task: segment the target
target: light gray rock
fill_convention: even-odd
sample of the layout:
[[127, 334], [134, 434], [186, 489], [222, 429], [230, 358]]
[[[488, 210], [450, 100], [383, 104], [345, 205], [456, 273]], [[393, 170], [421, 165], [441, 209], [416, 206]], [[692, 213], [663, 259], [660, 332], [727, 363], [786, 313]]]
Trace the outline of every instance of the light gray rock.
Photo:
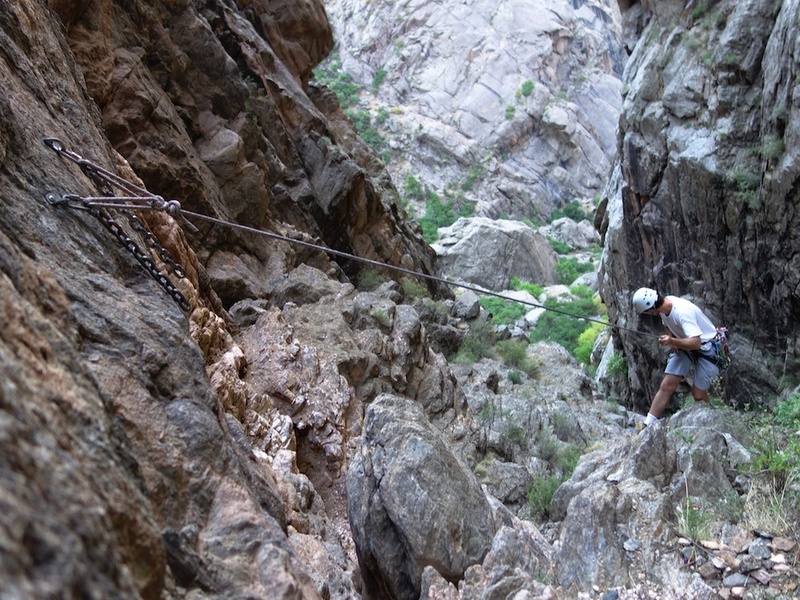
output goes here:
[[[634, 314], [629, 297], [640, 286], [656, 286], [663, 294], [691, 295], [715, 317], [716, 324], [729, 326], [748, 339], [748, 358], [721, 378], [726, 399], [734, 404], [756, 406], [778, 391], [777, 374], [760, 359], [770, 354], [781, 365], [787, 356], [797, 357], [800, 332], [791, 306], [800, 282], [800, 269], [793, 260], [787, 265], [786, 256], [793, 256], [799, 213], [793, 188], [798, 168], [797, 125], [794, 86], [787, 81], [787, 56], [798, 54], [793, 40], [800, 9], [795, 2], [759, 0], [743, 2], [725, 1], [696, 6], [690, 15], [682, 2], [637, 3], [623, 15], [626, 31], [637, 31], [638, 41], [627, 64], [623, 84], [626, 91], [618, 132], [619, 151], [596, 219], [605, 243], [599, 290], [609, 310], [611, 320], [627, 326], [649, 328], [648, 322]], [[616, 349], [630, 358], [630, 387], [638, 410], [644, 410], [658, 388], [663, 362], [656, 348], [634, 334], [620, 330]], [[761, 132], [745, 142], [737, 133], [744, 130]], [[772, 157], [753, 156], [749, 148], [760, 148]], [[781, 342], [776, 345], [774, 331], [781, 331]]]
[[469, 282], [496, 291], [507, 289], [513, 276], [534, 283], [549, 284], [555, 282], [555, 272], [556, 256], [546, 239], [523, 223], [505, 220], [495, 221], [485, 218], [477, 217], [468, 219], [462, 218], [449, 227], [440, 229], [440, 238], [434, 247], [449, 277]]
[[549, 214], [556, 207], [575, 198], [594, 198], [603, 186], [615, 145], [614, 135], [621, 102], [619, 78], [626, 58], [621, 46], [621, 25], [618, 3], [605, 0], [541, 2], [514, 0], [497, 4], [486, 0], [452, 5], [419, 2], [362, 4], [351, 0], [333, 0], [326, 5], [339, 41], [338, 54], [343, 66], [364, 87], [371, 90], [375, 76], [380, 72], [384, 80], [369, 97], [391, 113], [387, 134], [400, 160], [390, 160], [388, 167], [395, 181], [405, 181], [409, 174], [440, 192], [454, 182], [464, 181], [476, 168], [481, 174], [465, 192], [466, 198], [477, 203], [477, 215], [495, 216], [502, 213], [519, 218]]
[[419, 598], [423, 565], [431, 565], [447, 579], [461, 578], [468, 567], [481, 562], [490, 549], [495, 532], [492, 510], [475, 476], [452, 455], [444, 438], [430, 423], [418, 403], [396, 396], [382, 395], [367, 407], [360, 449], [350, 464], [347, 480], [349, 515], [363, 576], [368, 593], [378, 597], [383, 589], [399, 600]]
[[550, 224], [539, 229], [539, 232], [547, 238], [552, 238], [567, 245], [572, 249], [584, 249], [589, 247], [594, 244], [599, 244], [600, 240], [599, 234], [590, 222], [584, 220], [577, 223], [569, 217], [563, 217], [554, 221]]

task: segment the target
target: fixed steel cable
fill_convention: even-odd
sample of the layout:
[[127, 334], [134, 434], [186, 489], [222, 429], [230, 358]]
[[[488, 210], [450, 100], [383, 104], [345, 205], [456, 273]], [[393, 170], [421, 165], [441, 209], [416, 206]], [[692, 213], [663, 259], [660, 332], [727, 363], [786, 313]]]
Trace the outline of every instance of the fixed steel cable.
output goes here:
[[[126, 192], [128, 196], [114, 196], [109, 193], [101, 197], [83, 197], [75, 195], [47, 195], [47, 203], [82, 209], [113, 209], [125, 211], [136, 210], [165, 212], [193, 233], [199, 231], [186, 217], [305, 247], [332, 255], [395, 271], [416, 277], [467, 290], [480, 294], [541, 309], [577, 319], [628, 332], [633, 334], [658, 339], [659, 335], [634, 329], [599, 319], [576, 314], [568, 311], [539, 303], [511, 297], [482, 288], [348, 253], [321, 245], [195, 212], [182, 209], [179, 200], [166, 201], [163, 197], [153, 194], [146, 189], [132, 183], [76, 153], [68, 149], [62, 141], [53, 137], [46, 137], [42, 141], [58, 154], [76, 164], [89, 176], [100, 183], [109, 184]], [[188, 304], [179, 293], [172, 293], [183, 309], [187, 310]]]
[[186, 210], [181, 208], [181, 214], [185, 217], [193, 218], [262, 236], [306, 247], [340, 257], [407, 274], [415, 277], [422, 278], [447, 285], [472, 291], [479, 294], [496, 297], [508, 301], [545, 310], [566, 316], [590, 322], [640, 335], [657, 339], [659, 335], [641, 331], [594, 318], [575, 314], [564, 310], [525, 300], [506, 296], [500, 293], [467, 284], [393, 265], [372, 259], [333, 249], [326, 246], [292, 238], [275, 233]]

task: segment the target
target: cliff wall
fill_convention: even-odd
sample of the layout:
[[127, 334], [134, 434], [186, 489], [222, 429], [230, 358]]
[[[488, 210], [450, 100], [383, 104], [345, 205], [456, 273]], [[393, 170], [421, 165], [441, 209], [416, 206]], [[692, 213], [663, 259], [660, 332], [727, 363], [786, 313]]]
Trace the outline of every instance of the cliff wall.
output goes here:
[[[633, 314], [629, 297], [638, 286], [654, 286], [664, 293], [690, 296], [709, 311], [716, 323], [731, 328], [736, 364], [725, 378], [725, 393], [741, 405], [767, 403], [782, 389], [796, 386], [800, 305], [798, 242], [798, 163], [797, 44], [798, 3], [763, 1], [744, 2], [633, 2], [624, 12], [626, 38], [639, 40], [631, 51], [623, 82], [624, 100], [618, 133], [617, 158], [595, 223], [604, 235], [605, 248], [600, 287], [612, 321], [657, 332], [659, 326]], [[658, 386], [662, 362], [655, 344], [621, 330], [618, 343], [632, 365], [632, 402], [644, 409]]]

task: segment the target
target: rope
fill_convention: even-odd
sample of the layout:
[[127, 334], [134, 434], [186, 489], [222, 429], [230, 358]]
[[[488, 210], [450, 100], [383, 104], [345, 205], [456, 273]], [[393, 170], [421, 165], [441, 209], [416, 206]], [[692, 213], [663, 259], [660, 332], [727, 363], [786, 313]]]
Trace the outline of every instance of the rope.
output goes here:
[[537, 303], [509, 297], [499, 293], [432, 275], [427, 274], [337, 250], [321, 245], [291, 238], [271, 232], [186, 210], [181, 208], [181, 215], [244, 231], [254, 234], [324, 252], [336, 256], [396, 271], [413, 276], [472, 291], [479, 294], [496, 297], [508, 301], [546, 310], [551, 312], [643, 336], [658, 339], [658, 335], [633, 329], [598, 319], [575, 314], [558, 308], [550, 307]]

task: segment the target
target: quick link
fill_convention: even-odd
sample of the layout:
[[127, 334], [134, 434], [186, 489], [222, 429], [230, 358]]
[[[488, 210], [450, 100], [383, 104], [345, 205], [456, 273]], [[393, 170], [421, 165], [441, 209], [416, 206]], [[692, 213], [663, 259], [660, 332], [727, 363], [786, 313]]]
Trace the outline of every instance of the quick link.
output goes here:
[[[74, 152], [67, 150], [62, 142], [56, 138], [45, 138], [44, 143], [60, 155], [77, 164], [99, 187], [104, 196], [98, 197], [91, 196], [85, 197], [73, 194], [60, 196], [51, 193], [46, 195], [46, 201], [51, 205], [86, 211], [99, 220], [102, 224], [140, 264], [179, 306], [183, 310], [188, 312], [192, 307], [184, 296], [170, 280], [148, 253], [142, 250], [139, 245], [109, 213], [107, 209], [120, 210], [126, 215], [129, 225], [144, 241], [147, 247], [151, 249], [162, 263], [178, 278], [184, 278], [186, 273], [183, 267], [174, 260], [170, 252], [162, 246], [159, 240], [131, 210], [154, 210], [167, 212], [177, 219], [182, 219], [180, 213], [180, 204], [176, 201], [167, 201], [99, 166]], [[132, 195], [126, 196], [114, 196], [112, 190], [114, 186]]]

